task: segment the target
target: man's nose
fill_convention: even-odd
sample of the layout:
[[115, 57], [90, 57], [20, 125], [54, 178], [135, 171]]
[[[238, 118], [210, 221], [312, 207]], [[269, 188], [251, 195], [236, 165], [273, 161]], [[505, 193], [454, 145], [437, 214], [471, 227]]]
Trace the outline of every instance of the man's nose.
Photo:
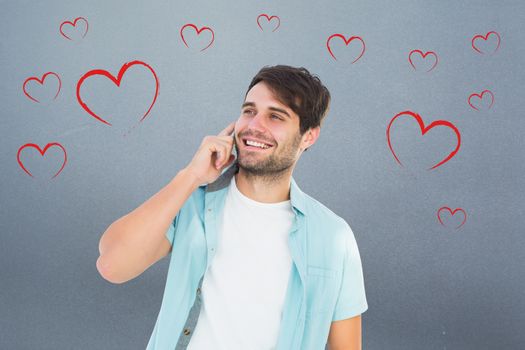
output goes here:
[[264, 117], [264, 114], [260, 113], [258, 113], [250, 120], [249, 124], [248, 124], [251, 129], [256, 129], [260, 131], [264, 132], [266, 128], [266, 121]]

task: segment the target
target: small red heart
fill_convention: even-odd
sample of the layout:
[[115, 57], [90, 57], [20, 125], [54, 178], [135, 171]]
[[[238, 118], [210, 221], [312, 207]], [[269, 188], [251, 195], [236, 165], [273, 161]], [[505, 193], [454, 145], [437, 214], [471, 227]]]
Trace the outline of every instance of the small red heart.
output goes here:
[[333, 53], [331, 48], [330, 45], [330, 41], [335, 38], [342, 39], [347, 47], [353, 40], [361, 42], [362, 48], [360, 53], [356, 59], [351, 62], [352, 65], [354, 63], [362, 57], [365, 51], [365, 43], [364, 41], [361, 37], [357, 36], [353, 36], [346, 39], [344, 35], [337, 33], [328, 37], [326, 44], [328, 50], [331, 56], [336, 60], [338, 60], [337, 59]]
[[439, 221], [441, 225], [446, 226], [441, 218], [441, 212], [445, 210], [448, 211], [453, 217], [457, 211], [462, 213], [464, 217], [462, 223], [455, 228], [457, 229], [463, 225], [466, 222], [467, 216], [466, 212], [461, 208], [457, 208], [452, 211], [450, 208], [445, 206], [446, 207], [441, 207], [437, 212], [437, 216]]
[[434, 58], [434, 63], [431, 68], [426, 71], [429, 72], [435, 68], [438, 62], [438, 57], [436, 53], [432, 51], [428, 51], [424, 53], [421, 50], [418, 49], [410, 51], [408, 58], [410, 65], [415, 69], [413, 70], [417, 70], [412, 60], [412, 55], [417, 53], [418, 54], [425, 60], [428, 55], [432, 55]]
[[474, 109], [479, 111], [479, 109], [472, 104], [471, 101], [471, 100], [473, 97], [477, 97], [479, 100], [483, 100], [483, 95], [486, 94], [490, 96], [491, 97], [491, 101], [489, 107], [488, 105], [487, 109], [490, 109], [492, 106], [494, 102], [494, 94], [489, 90], [485, 90], [480, 94], [478, 94], [474, 93], [469, 96], [468, 100], [468, 104]]
[[76, 28], [77, 21], [82, 20], [85, 24], [85, 30], [83, 34], [82, 33], [82, 38], [84, 38], [88, 31], [88, 29], [89, 25], [87, 20], [85, 18], [81, 17], [77, 17], [74, 21], [75, 22], [66, 21], [62, 22], [60, 26], [59, 30], [62, 36], [69, 40], [72, 40], [69, 36], [64, 33], [63, 28], [66, 25], [72, 26], [75, 30], [78, 30], [78, 28]]
[[39, 79], [36, 77], [30, 77], [25, 80], [23, 84], [23, 91], [26, 96], [30, 99], [38, 103], [40, 102], [35, 98], [30, 95], [26, 89], [26, 85], [31, 81], [35, 81], [39, 83], [42, 87], [43, 85], [45, 80], [48, 75], [50, 75], [55, 76], [58, 80], [58, 88], [56, 94], [53, 99], [54, 101], [58, 95], [60, 91], [61, 87], [61, 80], [58, 74], [54, 72], [48, 72], [43, 75], [41, 79]]
[[485, 36], [478, 34], [473, 37], [471, 41], [471, 45], [473, 49], [477, 52], [481, 54], [482, 54], [486, 53], [484, 52], [477, 46], [476, 41], [481, 40], [486, 43], [488, 42], [489, 36], [494, 37], [496, 38], [496, 42], [497, 42], [496, 46], [492, 53], [494, 53], [499, 49], [501, 41], [501, 37], [500, 36], [497, 32], [493, 31], [489, 31]]
[[48, 143], [43, 150], [36, 144], [32, 143], [28, 143], [22, 146], [18, 149], [17, 156], [17, 161], [20, 166], [26, 173], [32, 177], [34, 176], [26, 169], [26, 168], [20, 158], [20, 154], [22, 150], [28, 147], [33, 148], [34, 148], [39, 151], [40, 155], [43, 156], [50, 147], [58, 147], [63, 151], [64, 155], [64, 160], [60, 169], [59, 170], [52, 178], [54, 178], [62, 171], [66, 164], [67, 160], [67, 154], [65, 149], [60, 143], [54, 142], [52, 143]]
[[181, 27], [180, 31], [180, 35], [186, 47], [190, 48], [189, 47], [184, 37], [183, 31], [188, 27], [189, 27], [193, 28], [199, 36], [203, 30], [207, 30], [211, 32], [212, 36], [210, 43], [207, 46], [200, 50], [201, 51], [205, 50], [206, 49], [210, 46], [211, 46], [214, 40], [214, 32], [211, 28], [204, 26], [199, 29], [193, 24], [189, 23]]
[[277, 19], [277, 26], [271, 31], [273, 32], [279, 28], [280, 24], [280, 19], [278, 16], [274, 15], [273, 15], [269, 17], [267, 14], [263, 13], [264, 14], [260, 14], [257, 18], [257, 24], [262, 31], [264, 31], [259, 21], [261, 17], [265, 17], [268, 23], [270, 23], [273, 18]]

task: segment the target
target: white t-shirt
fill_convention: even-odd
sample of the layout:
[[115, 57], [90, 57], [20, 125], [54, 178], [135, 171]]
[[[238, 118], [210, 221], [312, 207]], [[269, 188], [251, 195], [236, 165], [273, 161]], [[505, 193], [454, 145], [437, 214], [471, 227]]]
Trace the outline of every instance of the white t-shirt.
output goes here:
[[292, 262], [288, 246], [288, 237], [294, 218], [290, 200], [277, 203], [263, 203], [252, 200], [241, 193], [236, 186], [235, 176], [233, 176], [226, 196], [222, 220], [218, 234], [218, 243], [214, 259], [204, 276], [201, 289], [202, 302], [200, 315], [187, 349], [192, 350], [234, 350], [238, 349], [263, 350], [273, 349], [277, 342], [282, 313]]

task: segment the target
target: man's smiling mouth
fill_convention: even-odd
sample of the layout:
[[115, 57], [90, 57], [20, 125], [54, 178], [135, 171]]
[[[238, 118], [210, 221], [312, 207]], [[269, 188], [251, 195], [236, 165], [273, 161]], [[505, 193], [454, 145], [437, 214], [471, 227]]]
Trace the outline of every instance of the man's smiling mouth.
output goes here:
[[247, 149], [254, 149], [261, 150], [268, 149], [273, 147], [273, 145], [266, 143], [254, 140], [254, 139], [247, 138], [243, 138], [242, 140]]

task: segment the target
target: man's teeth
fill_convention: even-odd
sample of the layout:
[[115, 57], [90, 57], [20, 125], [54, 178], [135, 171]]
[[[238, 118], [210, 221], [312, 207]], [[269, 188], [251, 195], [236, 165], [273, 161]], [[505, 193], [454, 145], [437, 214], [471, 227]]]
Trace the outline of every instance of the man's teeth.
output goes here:
[[268, 148], [270, 147], [266, 145], [261, 143], [256, 142], [249, 140], [247, 140], [246, 143], [247, 145], [254, 146], [266, 149], [267, 148]]

